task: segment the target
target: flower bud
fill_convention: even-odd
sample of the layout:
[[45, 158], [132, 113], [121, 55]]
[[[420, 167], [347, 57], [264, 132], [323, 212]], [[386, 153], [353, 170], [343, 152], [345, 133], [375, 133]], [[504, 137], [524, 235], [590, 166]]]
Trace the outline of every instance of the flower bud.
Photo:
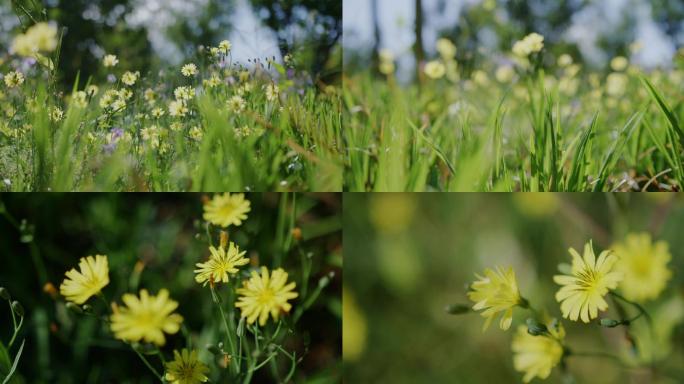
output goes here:
[[73, 313], [82, 314], [83, 312], [83, 311], [81, 307], [71, 302], [67, 302], [69, 303], [66, 303], [66, 308], [69, 310], [75, 312]]
[[208, 351], [215, 355], [219, 355], [223, 353], [222, 352], [216, 345], [211, 344], [207, 346]]
[[22, 306], [18, 301], [14, 301], [11, 305], [14, 312], [16, 314], [21, 317], [25, 316], [24, 315], [24, 310]]
[[228, 233], [225, 231], [221, 231], [220, 234], [220, 247], [222, 248], [226, 248], [228, 244]]
[[452, 315], [456, 315], [468, 313], [470, 311], [470, 307], [468, 305], [462, 304], [450, 304], [445, 307], [445, 312]]
[[7, 300], [11, 300], [11, 297], [8, 290], [6, 288], [2, 287], [0, 287], [0, 298]]
[[600, 320], [600, 325], [604, 327], [611, 328], [615, 327], [621, 324], [619, 321], [613, 319], [603, 318], [601, 319]]
[[543, 335], [549, 332], [547, 327], [543, 324], [539, 323], [539, 322], [532, 318], [528, 318], [526, 322], [527, 324], [528, 330], [528, 334], [535, 336]]

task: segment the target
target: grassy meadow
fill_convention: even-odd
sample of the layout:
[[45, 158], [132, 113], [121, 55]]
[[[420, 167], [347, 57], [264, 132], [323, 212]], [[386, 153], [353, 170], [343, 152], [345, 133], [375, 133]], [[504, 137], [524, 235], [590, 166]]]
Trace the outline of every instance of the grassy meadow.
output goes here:
[[[80, 67], [71, 67], [68, 74], [59, 70], [60, 48], [65, 40], [76, 37], [41, 13], [17, 7], [22, 22], [6, 52], [0, 55], [0, 145], [0, 191], [251, 191], [337, 191], [342, 189], [341, 136], [341, 104], [334, 74], [339, 72], [339, 53], [332, 56], [322, 70], [329, 75], [324, 79], [300, 66], [298, 52], [284, 55], [282, 60], [255, 57], [247, 64], [233, 60], [232, 51], [248, 48], [235, 46], [227, 39], [214, 46], [200, 46], [178, 66], [161, 65], [142, 72], [116, 53], [127, 49], [122, 40], [97, 62], [98, 77], [80, 75]], [[63, 86], [62, 79], [76, 77], [74, 82]]]
[[432, 61], [422, 64], [419, 77], [407, 83], [395, 77], [393, 58], [389, 53], [382, 55], [376, 69], [346, 71], [343, 92], [346, 150], [344, 184], [348, 191], [680, 191], [684, 182], [684, 49], [678, 52], [670, 68], [645, 70], [631, 63], [623, 56], [615, 56], [602, 70], [575, 63], [570, 55], [549, 53], [546, 47], [524, 56], [503, 52], [507, 64], [497, 64], [493, 59], [474, 68], [462, 68], [449, 50], [461, 49], [442, 39], [447, 48]]

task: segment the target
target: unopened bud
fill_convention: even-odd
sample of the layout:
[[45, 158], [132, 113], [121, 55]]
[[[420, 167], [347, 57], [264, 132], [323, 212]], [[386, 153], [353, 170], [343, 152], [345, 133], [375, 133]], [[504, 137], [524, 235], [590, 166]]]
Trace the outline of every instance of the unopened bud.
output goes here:
[[66, 308], [69, 310], [73, 311], [74, 313], [81, 314], [83, 313], [83, 311], [81, 307], [71, 302], [69, 302], [66, 304]]
[[18, 301], [14, 301], [11, 305], [14, 312], [16, 314], [21, 317], [25, 316], [24, 315], [24, 310], [22, 306]]
[[548, 329], [545, 325], [540, 323], [534, 319], [532, 318], [528, 318], [526, 322], [527, 324], [528, 330], [528, 334], [535, 336], [543, 335], [548, 333]]
[[467, 313], [470, 311], [470, 307], [468, 305], [462, 304], [450, 304], [445, 307], [445, 312], [452, 315], [458, 315]]
[[228, 244], [228, 232], [224, 231], [221, 231], [220, 234], [220, 247], [222, 248], [226, 248]]
[[294, 227], [291, 232], [293, 237], [296, 241], [298, 241], [302, 239], [302, 232], [301, 228], [297, 227]]
[[11, 297], [8, 290], [6, 288], [2, 287], [0, 287], [0, 296], [2, 299], [9, 300], [11, 299]]
[[607, 318], [604, 318], [600, 319], [600, 325], [604, 327], [611, 328], [615, 327], [621, 324], [619, 321], [612, 319]]

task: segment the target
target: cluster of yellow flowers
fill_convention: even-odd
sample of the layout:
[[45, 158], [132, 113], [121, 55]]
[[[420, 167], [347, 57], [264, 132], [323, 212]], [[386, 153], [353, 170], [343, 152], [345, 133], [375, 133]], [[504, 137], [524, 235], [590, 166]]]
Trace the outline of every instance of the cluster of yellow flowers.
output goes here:
[[21, 56], [28, 57], [33, 57], [37, 58], [41, 53], [49, 53], [55, 50], [58, 44], [57, 35], [57, 28], [45, 22], [40, 22], [30, 27], [24, 34], [20, 34], [15, 37], [11, 46], [11, 51]]
[[[625, 240], [615, 244], [596, 257], [591, 240], [586, 244], [582, 256], [573, 248], [568, 249], [572, 259], [572, 264], [565, 274], [553, 276], [553, 280], [562, 287], [555, 294], [563, 318], [588, 323], [598, 317], [600, 311], [606, 311], [609, 306], [605, 298], [609, 293], [622, 300], [639, 303], [657, 298], [663, 291], [672, 274], [667, 265], [671, 258], [666, 242], [660, 241], [653, 243], [649, 233], [627, 234]], [[560, 362], [565, 352], [565, 332], [560, 321], [543, 316], [540, 323], [519, 326], [512, 343], [515, 370], [526, 372], [523, 381], [528, 382], [535, 377], [545, 379], [550, 375], [552, 368]], [[476, 275], [477, 279], [470, 287], [468, 297], [475, 303], [472, 309], [480, 312], [486, 319], [483, 330], [487, 329], [494, 317], [502, 313], [499, 325], [502, 330], [508, 330], [513, 320], [514, 307], [531, 308], [529, 302], [520, 295], [515, 274], [512, 268], [505, 269], [498, 267], [494, 270], [486, 269], [483, 276]], [[606, 327], [630, 323], [605, 319]]]
[[[155, 295], [149, 293], [147, 289], [141, 289], [138, 295], [127, 293], [120, 298], [124, 304], [112, 303], [109, 327], [114, 337], [128, 343], [143, 342], [161, 346], [166, 345], [166, 335], [177, 334], [184, 318], [176, 312], [179, 303], [171, 299], [168, 290], [162, 289]], [[288, 282], [288, 274], [281, 268], [270, 271], [263, 265], [259, 271], [252, 271], [249, 278], [236, 291], [239, 296], [235, 304], [248, 324], [258, 323], [263, 327], [270, 316], [276, 322], [282, 313], [288, 313], [292, 306], [288, 301], [297, 297], [294, 282]], [[92, 297], [97, 295], [104, 299], [102, 291], [109, 283], [109, 265], [107, 255], [81, 257], [78, 268], [67, 271], [59, 292], [71, 303], [82, 306]], [[197, 264], [195, 281], [205, 286], [210, 282], [212, 289], [216, 283], [228, 283], [239, 271], [239, 267], [247, 265], [249, 261], [233, 242], [227, 243], [227, 232], [222, 232], [221, 243], [218, 248], [210, 246], [210, 256], [207, 262]], [[209, 223], [226, 228], [231, 225], [240, 226], [250, 210], [250, 202], [241, 194], [225, 193], [214, 197], [204, 205], [204, 217]], [[165, 365], [166, 370], [165, 379], [172, 383], [198, 383], [207, 381], [208, 367], [197, 359], [197, 351], [184, 349], [180, 352], [174, 351], [174, 360]]]
[[446, 75], [447, 75], [450, 80], [454, 81], [458, 79], [457, 68], [457, 63], [455, 59], [457, 48], [451, 41], [445, 38], [439, 38], [436, 43], [436, 49], [440, 56], [439, 59], [427, 62], [424, 67], [424, 72], [427, 77], [431, 79], [439, 79]]

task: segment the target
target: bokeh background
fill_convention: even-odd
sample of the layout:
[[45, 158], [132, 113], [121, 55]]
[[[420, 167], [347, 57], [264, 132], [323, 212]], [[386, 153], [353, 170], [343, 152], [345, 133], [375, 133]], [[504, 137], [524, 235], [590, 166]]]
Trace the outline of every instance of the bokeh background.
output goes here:
[[256, 58], [262, 62], [273, 57], [280, 62], [286, 53], [294, 54], [297, 68], [311, 72], [313, 76], [331, 80], [338, 76], [341, 69], [341, 51], [338, 43], [341, 39], [342, 0], [321, 1], [311, 0], [49, 0], [0, 0], [0, 62], [5, 59], [11, 43], [12, 36], [21, 31], [22, 25], [32, 24], [20, 9], [33, 10], [35, 2], [47, 8], [47, 18], [65, 29], [59, 66], [63, 84], [70, 87], [79, 71], [83, 80], [92, 75], [97, 80], [103, 80], [107, 73], [101, 64], [101, 58], [107, 53], [118, 55], [121, 69], [146, 72], [165, 68], [196, 57], [200, 46], [216, 45], [220, 40], [229, 39], [233, 43], [232, 60], [250, 67]]
[[[570, 358], [568, 368], [572, 376], [563, 378], [556, 367], [546, 382], [607, 383], [675, 383], [684, 381], [684, 326], [684, 237], [684, 199], [675, 195], [657, 194], [485, 194], [376, 194], [346, 194], [344, 198], [345, 273], [344, 280], [344, 373], [346, 382], [401, 383], [520, 383], [523, 375], [514, 371], [510, 343], [513, 332], [528, 317], [524, 310], [515, 309], [513, 325], [507, 333], [498, 329], [498, 319], [486, 332], [482, 333], [483, 317], [474, 313], [456, 316], [445, 313], [445, 306], [451, 304], [472, 304], [466, 297], [467, 287], [484, 268], [500, 265], [514, 267], [521, 293], [537, 307], [547, 309], [552, 316], [560, 317], [560, 309], [553, 297], [558, 288], [552, 279], [560, 262], [570, 263], [569, 246], [579, 250], [591, 238], [597, 251], [604, 249], [630, 232], [650, 232], [654, 239], [668, 241], [671, 253], [673, 276], [665, 292], [647, 306], [664, 336], [653, 343], [643, 338], [642, 353], [657, 353], [659, 377], [652, 377], [642, 369], [625, 370], [601, 358]], [[630, 353], [622, 331], [564, 321], [567, 345], [575, 350], [612, 352], [631, 362], [637, 357]], [[647, 334], [643, 324], [633, 326], [636, 336]]]
[[[367, 67], [377, 56], [378, 50], [387, 49], [397, 57], [398, 77], [406, 81], [414, 77], [415, 63], [436, 55], [435, 43], [439, 37], [448, 37], [458, 46], [457, 59], [462, 71], [468, 73], [483, 61], [502, 63], [515, 41], [532, 32], [544, 34], [546, 44], [556, 56], [563, 52], [572, 54], [576, 62], [600, 69], [606, 68], [611, 57], [624, 54], [632, 62], [645, 68], [666, 67], [671, 65], [677, 48], [684, 45], [684, 2], [667, 0], [391, 0], [344, 0], [344, 40], [345, 72], [350, 73]], [[642, 45], [637, 52], [630, 52], [630, 45], [638, 41]]]
[[[10, 224], [4, 213], [0, 215], [0, 282], [25, 309], [26, 319], [19, 340], [26, 338], [26, 345], [17, 370], [25, 383], [152, 383], [155, 379], [127, 345], [113, 339], [110, 333], [94, 318], [75, 315], [66, 309], [63, 298], [53, 297], [44, 291], [44, 285], [50, 281], [58, 290], [66, 271], [76, 266], [80, 257], [102, 253], [109, 256], [111, 283], [103, 289], [109, 300], [120, 301], [121, 294], [145, 288], [154, 293], [166, 287], [172, 298], [180, 303], [178, 310], [204, 363], [210, 363], [213, 357], [204, 346], [223, 340], [223, 327], [207, 287], [203, 288], [194, 281], [195, 263], [205, 260], [208, 254], [205, 230], [201, 224], [202, 194], [0, 194], [0, 212], [7, 212], [18, 221], [26, 220], [20, 231]], [[334, 194], [295, 195], [296, 204], [293, 212], [292, 195], [272, 193], [268, 194], [248, 194], [252, 209], [242, 226], [230, 229], [231, 239], [262, 265], [270, 265], [280, 251], [285, 268], [301, 290], [303, 257], [310, 258], [312, 265], [308, 285], [312, 290], [323, 276], [334, 273], [333, 279], [286, 339], [284, 347], [303, 357], [293, 380], [299, 383], [337, 383], [341, 373], [341, 196]], [[279, 223], [282, 216], [286, 225], [292, 219], [301, 232], [301, 241], [295, 243], [289, 252], [282, 254], [282, 242], [287, 239], [289, 226]], [[12, 323], [8, 308], [4, 302], [0, 313], [0, 337], [6, 345], [11, 335]], [[167, 338], [167, 344], [163, 349], [169, 358], [172, 349], [184, 347], [184, 336], [180, 333]], [[272, 382], [267, 368], [254, 375], [253, 383]], [[214, 364], [210, 364], [214, 373], [219, 369]], [[302, 301], [295, 300], [294, 309]]]

